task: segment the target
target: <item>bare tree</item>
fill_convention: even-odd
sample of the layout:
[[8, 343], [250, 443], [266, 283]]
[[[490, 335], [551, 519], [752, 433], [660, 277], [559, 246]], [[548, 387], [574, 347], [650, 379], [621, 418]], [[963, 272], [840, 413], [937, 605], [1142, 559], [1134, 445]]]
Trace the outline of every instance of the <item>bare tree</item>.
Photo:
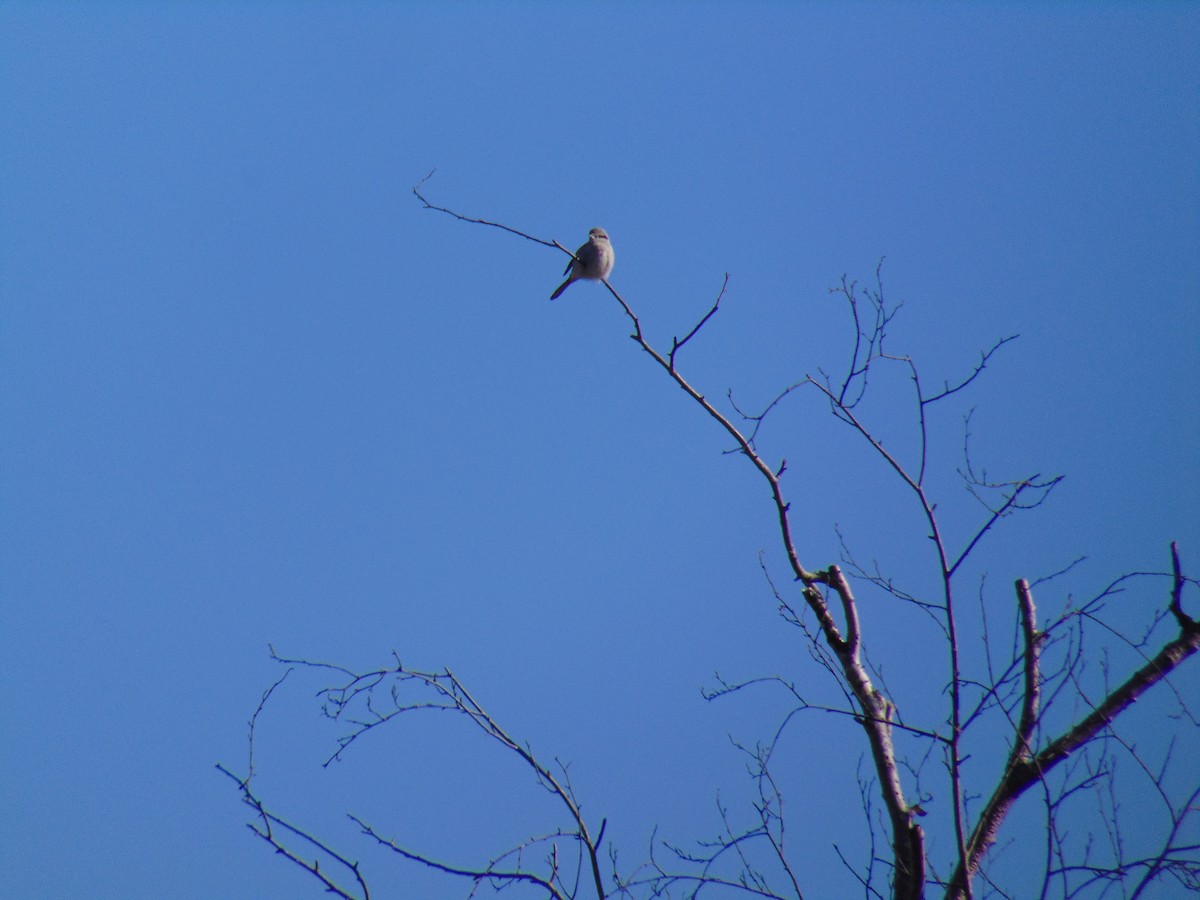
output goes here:
[[[364, 836], [407, 860], [470, 883], [469, 894], [524, 885], [553, 898], [697, 895], [717, 891], [761, 897], [805, 897], [805, 877], [790, 852], [780, 773], [773, 768], [774, 751], [788, 724], [803, 713], [843, 715], [861, 727], [870, 772], [857, 774], [870, 851], [865, 859], [842, 859], [868, 897], [921, 898], [932, 888], [952, 899], [1011, 895], [988, 863], [1011, 810], [1030, 792], [1040, 801], [1042, 829], [1023, 854], [1037, 853], [1041, 897], [1140, 897], [1166, 885], [1200, 890], [1200, 767], [1177, 760], [1174, 738], [1152, 742], [1158, 756], [1118, 730], [1115, 724], [1148, 689], [1156, 687], [1171, 704], [1162, 721], [1192, 747], [1199, 723], [1170, 676], [1200, 645], [1200, 624], [1184, 610], [1185, 592], [1198, 583], [1184, 574], [1177, 545], [1171, 544], [1169, 570], [1123, 574], [1085, 602], [1061, 601], [1043, 622], [1034, 596], [1062, 572], [1038, 581], [1015, 580], [1004, 627], [982, 601], [974, 611], [964, 584], [964, 565], [1001, 521], [1043, 503], [1062, 479], [1035, 474], [994, 482], [972, 460], [968, 415], [960, 479], [981, 505], [978, 523], [964, 535], [945, 529], [930, 484], [930, 420], [948, 399], [968, 389], [1015, 335], [995, 342], [963, 378], [930, 388], [912, 357], [891, 352], [888, 332], [899, 308], [886, 301], [878, 269], [870, 290], [844, 279], [832, 291], [846, 304], [852, 328], [849, 356], [841, 373], [809, 375], [779, 392], [759, 413], [744, 412], [729, 394], [726, 412], [687, 380], [680, 369], [681, 353], [719, 311], [729, 279], [694, 326], [663, 351], [651, 345], [632, 306], [605, 282], [631, 327], [634, 342], [726, 436], [766, 483], [794, 587], [781, 588], [762, 566], [784, 621], [798, 629], [810, 655], [842, 697], [841, 704], [816, 703], [780, 674], [717, 684], [706, 694], [711, 700], [762, 687], [785, 690], [792, 708], [768, 743], [739, 747], [747, 756], [755, 791], [748, 825], [719, 804], [722, 832], [691, 847], [652, 838], [645, 861], [623, 870], [614, 847], [604, 845], [605, 821], [586, 822], [565, 766], [548, 764], [494, 719], [452, 671], [415, 671], [394, 657], [390, 664], [364, 673], [333, 664], [271, 656], [289, 668], [316, 670], [327, 676], [322, 711], [348, 728], [326, 763], [342, 757], [357, 740], [403, 716], [443, 710], [466, 718], [528, 770], [562, 808], [562, 822], [482, 862], [450, 864], [385, 837], [375, 825], [351, 816]], [[783, 491], [787, 460], [769, 461], [757, 445], [760, 428], [788, 397], [805, 392], [819, 400], [836, 421], [852, 430], [903, 487], [923, 519], [933, 548], [936, 591], [907, 591], [878, 568], [860, 564], [844, 539], [842, 559], [823, 568], [807, 568], [793, 538], [795, 511]], [[886, 645], [860, 613], [854, 585], [901, 602], [930, 623], [942, 640], [945, 679], [930, 686], [945, 708], [934, 722], [908, 718], [867, 654], [868, 640]], [[254, 790], [254, 725], [280, 680], [266, 692], [251, 721], [250, 758], [244, 778], [223, 768], [255, 815], [250, 826], [261, 838], [339, 897], [370, 897], [366, 878], [349, 856], [271, 812]], [[862, 403], [873, 379], [898, 371], [910, 382], [916, 451], [912, 459], [892, 451], [867, 421]], [[1162, 591], [1166, 598], [1140, 638], [1106, 622], [1105, 607], [1120, 592]], [[1158, 808], [1161, 826], [1152, 847], [1125, 834], [1118, 812], [1125, 791]], [[923, 823], [930, 797], [921, 785], [937, 777], [949, 785], [949, 809], [935, 827], [952, 838], [949, 857], [931, 853]], [[572, 254], [562, 244], [428, 203], [421, 182], [412, 191], [426, 208]], [[1126, 648], [1137, 663], [1119, 673], [1088, 651], [1095, 630]], [[994, 759], [997, 767], [983, 777], [965, 763], [974, 755]], [[964, 640], [964, 618], [982, 629], [983, 641]], [[1081, 839], [1076, 824], [1090, 801], [1093, 813]], [[1004, 752], [988, 752], [998, 732], [1007, 735]]]

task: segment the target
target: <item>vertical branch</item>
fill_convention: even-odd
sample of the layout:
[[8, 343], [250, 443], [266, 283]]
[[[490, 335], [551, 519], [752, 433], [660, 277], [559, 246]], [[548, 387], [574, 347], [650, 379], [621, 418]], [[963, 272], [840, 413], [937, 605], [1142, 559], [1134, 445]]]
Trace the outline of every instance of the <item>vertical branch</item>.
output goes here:
[[[1032, 734], [1036, 724], [1040, 698], [1039, 641], [1036, 629], [1036, 611], [1028, 580], [1020, 579], [1015, 584], [1024, 646], [1023, 655], [1024, 690], [1021, 716], [1017, 726], [1017, 733], [1007, 761], [1002, 784], [1013, 778], [1017, 767], [1028, 762], [1032, 755]], [[978, 825], [969, 846], [960, 840], [961, 851], [958, 865], [950, 884], [949, 897], [971, 897], [971, 879], [982, 858], [981, 833]], [[995, 820], [995, 827], [986, 840], [989, 845], [994, 838], [994, 832], [1016, 798], [1015, 794], [1006, 801], [999, 799], [999, 791], [981, 815], [980, 826], [986, 821]]]
[[1172, 561], [1172, 587], [1169, 608], [1181, 628], [1185, 629], [1190, 626], [1195, 627], [1195, 622], [1184, 614], [1182, 607], [1182, 593], [1186, 580], [1183, 574], [1182, 570], [1177, 542], [1173, 541], [1170, 546]]
[[[942, 571], [945, 610], [951, 669], [950, 691], [951, 707], [951, 729], [949, 747], [954, 829], [959, 865], [965, 865], [967, 858], [966, 830], [961, 767], [962, 709], [959, 646], [951, 580], [952, 574], [948, 566], [944, 547], [932, 506], [925, 499], [924, 489], [920, 488], [918, 493], [930, 524]], [[965, 897], [971, 900], [971, 888], [968, 881]]]
[[856, 603], [849, 584], [839, 567], [834, 564], [824, 575], [826, 582], [840, 597], [847, 619], [847, 639], [833, 647], [842, 663], [845, 675], [856, 698], [862, 707], [864, 715], [861, 723], [866, 731], [882, 794], [892, 827], [895, 874], [893, 889], [895, 900], [919, 900], [923, 895], [925, 879], [924, 831], [916, 821], [916, 810], [905, 802], [894, 750], [891, 725], [892, 705], [872, 684], [860, 657], [860, 641]]
[[1036, 629], [1036, 611], [1029, 583], [1026, 579], [1018, 579], [1016, 586], [1024, 646], [1024, 690], [1021, 716], [1018, 725], [1017, 739], [1013, 749], [1014, 759], [1028, 759], [1033, 753], [1032, 735], [1037, 721], [1040, 701], [1040, 654], [1041, 638]]

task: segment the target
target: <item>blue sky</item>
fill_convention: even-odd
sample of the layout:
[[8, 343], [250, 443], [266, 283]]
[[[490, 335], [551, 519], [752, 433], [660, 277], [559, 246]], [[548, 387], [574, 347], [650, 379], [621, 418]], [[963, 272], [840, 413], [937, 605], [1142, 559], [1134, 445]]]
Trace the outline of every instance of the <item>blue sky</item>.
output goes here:
[[[828, 289], [846, 275], [868, 283], [881, 257], [887, 296], [903, 303], [892, 349], [915, 356], [932, 385], [957, 377], [997, 338], [1019, 333], [962, 401], [935, 421], [934, 481], [948, 521], [965, 534], [978, 515], [955, 481], [968, 409], [977, 457], [997, 478], [1066, 473], [1049, 505], [1000, 529], [964, 582], [1004, 614], [1014, 577], [1038, 578], [1088, 555], [1044, 603], [1089, 596], [1123, 571], [1163, 569], [1173, 539], [1194, 571], [1200, 558], [1200, 9], [1191, 4], [647, 4], [0, 4], [0, 647], [6, 691], [0, 883], [10, 897], [320, 897], [318, 886], [251, 839], [235, 793], [212, 764], [244, 768], [246, 719], [279, 670], [266, 649], [369, 668], [395, 651], [416, 668], [451, 667], [514, 734], [570, 764], [577, 789], [632, 863], [657, 825], [676, 842], [716, 833], [715, 793], [734, 808], [750, 801], [741, 761], [726, 737], [766, 739], [789, 706], [770, 691], [705, 704], [714, 671], [732, 679], [777, 672], [828, 690], [795, 633], [780, 623], [758, 559], [785, 582], [767, 493], [712, 425], [636, 349], [615, 303], [598, 285], [577, 285], [552, 306], [561, 254], [421, 208], [408, 191], [428, 171], [430, 200], [574, 246], [600, 224], [617, 250], [613, 281], [659, 344], [688, 331], [732, 275], [722, 310], [683, 355], [683, 368], [703, 391], [760, 409], [783, 386], [844, 360], [848, 323]], [[351, 810], [429, 852], [466, 863], [558, 822], [544, 794], [465, 727], [422, 721], [363, 742], [343, 765], [320, 769], [338, 730], [317, 716], [312, 676], [296, 673], [265, 716], [259, 735], [260, 790], [281, 810], [366, 860], [384, 895], [439, 897], [466, 893], [361, 845], [343, 815]], [[763, 434], [764, 452], [787, 457], [802, 560], [812, 569], [838, 561], [837, 525], [860, 556], [928, 591], [928, 545], [911, 501], [811, 395], [785, 404]], [[864, 745], [852, 727], [812, 716], [789, 731], [790, 795], [819, 898], [849, 890], [831, 846], [862, 847], [853, 771]], [[935, 698], [945, 672], [925, 664], [928, 629], [886, 598], [864, 599], [868, 641], [902, 690]], [[907, 384], [882, 380], [867, 412], [892, 445], [911, 451]], [[1113, 606], [1117, 623], [1144, 628], [1166, 592], [1150, 581]], [[1195, 664], [1177, 682], [1196, 697]]]

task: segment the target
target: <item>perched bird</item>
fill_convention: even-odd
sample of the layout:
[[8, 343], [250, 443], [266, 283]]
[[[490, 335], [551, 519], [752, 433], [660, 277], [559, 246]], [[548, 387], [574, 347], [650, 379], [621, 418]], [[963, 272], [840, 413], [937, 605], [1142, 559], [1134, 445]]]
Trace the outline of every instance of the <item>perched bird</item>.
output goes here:
[[612, 271], [615, 259], [613, 250], [607, 234], [604, 229], [598, 227], [590, 229], [588, 241], [576, 251], [575, 256], [563, 272], [569, 276], [554, 292], [549, 299], [554, 300], [573, 282], [580, 279], [605, 280]]

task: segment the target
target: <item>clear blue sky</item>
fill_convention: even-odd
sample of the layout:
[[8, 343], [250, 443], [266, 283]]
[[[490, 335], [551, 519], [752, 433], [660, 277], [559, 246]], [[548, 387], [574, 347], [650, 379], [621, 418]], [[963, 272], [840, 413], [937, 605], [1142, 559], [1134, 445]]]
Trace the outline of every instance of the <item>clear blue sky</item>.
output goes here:
[[[1086, 598], [1122, 571], [1163, 569], [1174, 538], [1194, 571], [1200, 567], [1200, 14], [1197, 4], [570, 4], [0, 4], [0, 665], [4, 676], [0, 892], [12, 897], [322, 897], [317, 885], [251, 838], [235, 793], [212, 764], [244, 768], [246, 719], [278, 671], [266, 651], [376, 666], [394, 649], [414, 667], [452, 667], [511, 730], [547, 756], [566, 759], [591, 817], [607, 816], [626, 863], [642, 855], [653, 825], [679, 843], [718, 831], [714, 797], [744, 811], [750, 790], [728, 738], [765, 739], [788, 704], [770, 691], [706, 705], [698, 692], [713, 680], [777, 672], [829, 689], [795, 634], [779, 622], [757, 558], [786, 583], [766, 491], [714, 427], [638, 353], [610, 296], [587, 283], [548, 303], [565, 260], [552, 250], [422, 209], [407, 191], [434, 166], [432, 200], [575, 246], [597, 224], [609, 230], [618, 256], [612, 280], [659, 343], [689, 329], [731, 273], [727, 302], [682, 362], [702, 390], [761, 407], [780, 387], [841, 360], [848, 336], [843, 312], [826, 292], [844, 274], [867, 281], [882, 256], [887, 295], [904, 304], [892, 348], [918, 357], [932, 384], [962, 374], [995, 339], [1020, 332], [975, 389], [936, 423], [939, 496], [961, 535], [977, 515], [953, 481], [969, 407], [978, 456], [996, 478], [1066, 473], [1049, 506], [1002, 528], [970, 577], [1003, 612], [1012, 578], [1045, 576], [1085, 553], [1090, 559], [1054, 590]], [[376, 735], [332, 771], [318, 767], [338, 732], [316, 716], [316, 682], [295, 675], [263, 720], [259, 787], [280, 809], [366, 861], [384, 896], [463, 896], [464, 886], [431, 881], [358, 842], [345, 811], [453, 862], [481, 861], [520, 835], [557, 824], [545, 794], [467, 729], [430, 721]], [[765, 453], [788, 457], [801, 556], [810, 569], [838, 561], [837, 524], [862, 556], [928, 590], [928, 546], [909, 500], [810, 395], [790, 400], [764, 434]], [[795, 724], [785, 745], [796, 839], [811, 847], [812, 897], [840, 897], [851, 889], [830, 845], [862, 849], [853, 770], [864, 745], [853, 727], [814, 717]], [[883, 598], [864, 603], [869, 642], [902, 687], [935, 692], [945, 673], [925, 631]], [[902, 449], [911, 420], [904, 381], [880, 385], [872, 422]], [[1143, 624], [1166, 596], [1157, 582], [1121, 598]], [[1195, 663], [1178, 684], [1197, 697]]]

